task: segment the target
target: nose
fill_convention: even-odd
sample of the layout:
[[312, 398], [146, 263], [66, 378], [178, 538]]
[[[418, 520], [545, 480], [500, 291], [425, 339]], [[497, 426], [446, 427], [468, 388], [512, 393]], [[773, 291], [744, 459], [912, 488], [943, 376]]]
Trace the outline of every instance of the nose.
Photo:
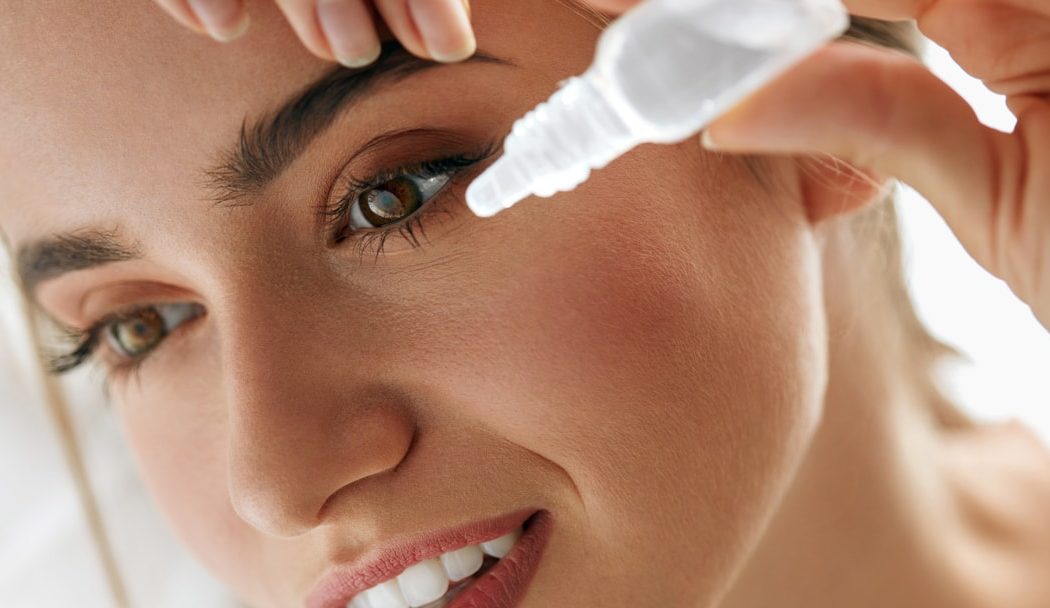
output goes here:
[[[299, 297], [294, 305], [267, 297], [253, 297], [242, 306], [226, 306], [226, 319], [215, 319], [220, 324], [228, 431], [228, 485], [233, 508], [245, 522], [268, 534], [283, 537], [298, 536], [321, 524], [341, 495], [352, 494], [360, 481], [393, 470], [403, 460], [411, 445], [415, 428], [405, 393], [376, 373], [377, 353], [368, 349], [368, 328], [345, 321], [353, 314], [337, 315], [338, 321], [325, 321], [334, 315], [303, 308], [332, 306], [332, 302], [318, 304], [315, 297]], [[336, 304], [346, 310], [348, 302]]]

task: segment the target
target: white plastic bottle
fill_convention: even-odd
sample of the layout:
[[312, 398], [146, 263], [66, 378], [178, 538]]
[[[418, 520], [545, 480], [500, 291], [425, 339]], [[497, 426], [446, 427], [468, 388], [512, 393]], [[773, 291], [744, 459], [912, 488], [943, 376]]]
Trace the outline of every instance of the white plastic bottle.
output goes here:
[[601, 168], [640, 143], [674, 143], [695, 134], [735, 104], [848, 28], [849, 17], [840, 0], [647, 0], [619, 18], [601, 35], [595, 63], [581, 76], [570, 79], [551, 98], [517, 122], [505, 142], [503, 155], [469, 186], [466, 202], [477, 216], [489, 217], [530, 195], [547, 196], [573, 189], [588, 178], [592, 169]]

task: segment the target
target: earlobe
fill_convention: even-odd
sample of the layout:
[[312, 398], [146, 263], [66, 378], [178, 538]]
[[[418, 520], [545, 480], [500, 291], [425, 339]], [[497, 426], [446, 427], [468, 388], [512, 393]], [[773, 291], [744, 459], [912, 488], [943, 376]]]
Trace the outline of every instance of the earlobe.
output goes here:
[[811, 223], [816, 224], [830, 218], [846, 215], [863, 210], [869, 205], [882, 199], [888, 188], [892, 186], [892, 180], [871, 169], [859, 168], [829, 155], [798, 157], [797, 162], [803, 202], [807, 216]]

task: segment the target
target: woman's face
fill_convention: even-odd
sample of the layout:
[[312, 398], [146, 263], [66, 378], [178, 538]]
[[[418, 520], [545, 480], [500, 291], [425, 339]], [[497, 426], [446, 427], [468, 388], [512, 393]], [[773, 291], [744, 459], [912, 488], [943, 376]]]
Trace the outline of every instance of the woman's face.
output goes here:
[[[818, 253], [791, 172], [774, 162], [782, 188], [762, 189], [740, 162], [701, 151], [696, 142], [638, 148], [571, 193], [523, 203], [491, 219], [474, 218], [463, 202], [464, 189], [518, 117], [589, 63], [599, 31], [573, 10], [553, 0], [473, 3], [480, 48], [491, 60], [438, 66], [397, 57], [372, 76], [343, 78], [276, 123], [266, 118], [334, 68], [306, 54], [269, 2], [254, 4], [252, 30], [244, 40], [225, 46], [184, 31], [147, 2], [19, 3], [0, 25], [4, 86], [0, 88], [0, 222], [34, 283], [35, 298], [58, 321], [82, 329], [112, 312], [147, 308], [98, 342], [97, 358], [112, 368], [112, 397], [148, 487], [184, 542], [247, 602], [260, 607], [300, 606], [327, 567], [351, 561], [390, 541], [520, 511], [549, 511], [553, 529], [522, 606], [695, 606], [712, 600], [728, 583], [797, 463], [819, 412], [825, 370]], [[361, 211], [362, 201], [424, 204], [384, 236], [359, 233], [360, 220], [318, 216], [345, 197]], [[242, 124], [247, 126], [248, 166], [239, 166], [233, 153]], [[272, 130], [286, 144], [259, 157]], [[318, 113], [338, 98], [343, 106], [329, 122]], [[147, 355], [130, 368], [125, 354]]]

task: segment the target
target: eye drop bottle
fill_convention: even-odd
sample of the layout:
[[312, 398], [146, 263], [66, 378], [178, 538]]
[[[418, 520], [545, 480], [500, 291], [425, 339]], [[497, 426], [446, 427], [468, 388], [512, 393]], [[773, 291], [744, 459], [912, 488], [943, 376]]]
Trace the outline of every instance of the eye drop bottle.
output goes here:
[[595, 63], [582, 75], [567, 80], [553, 96], [517, 122], [504, 143], [503, 155], [467, 188], [467, 204], [477, 216], [489, 217], [531, 195], [546, 197], [575, 188], [597, 170], [641, 143], [677, 143], [696, 133], [735, 104], [848, 28], [849, 15], [839, 0], [647, 0], [619, 18], [600, 37]]

